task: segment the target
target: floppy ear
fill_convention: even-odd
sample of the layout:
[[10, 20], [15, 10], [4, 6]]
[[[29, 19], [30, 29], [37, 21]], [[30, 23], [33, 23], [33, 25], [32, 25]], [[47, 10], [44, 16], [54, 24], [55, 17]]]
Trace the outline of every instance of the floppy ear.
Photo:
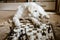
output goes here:
[[28, 5], [28, 9], [32, 14], [34, 12], [34, 8], [36, 8], [32, 5], [30, 5], [29, 7]]
[[29, 12], [33, 13], [32, 12], [31, 6], [30, 5], [28, 8]]

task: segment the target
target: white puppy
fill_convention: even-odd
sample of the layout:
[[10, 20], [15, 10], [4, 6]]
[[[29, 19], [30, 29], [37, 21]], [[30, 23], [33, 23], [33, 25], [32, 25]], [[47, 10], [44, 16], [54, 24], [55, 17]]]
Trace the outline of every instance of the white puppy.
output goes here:
[[13, 22], [14, 22], [16, 26], [20, 26], [21, 25], [19, 19], [21, 18], [30, 17], [31, 21], [32, 19], [35, 24], [40, 24], [39, 19], [38, 21], [39, 16], [43, 16], [41, 17], [46, 16], [48, 19], [49, 17], [41, 6], [33, 2], [27, 2], [29, 3], [24, 3], [19, 6], [17, 12], [13, 18]]

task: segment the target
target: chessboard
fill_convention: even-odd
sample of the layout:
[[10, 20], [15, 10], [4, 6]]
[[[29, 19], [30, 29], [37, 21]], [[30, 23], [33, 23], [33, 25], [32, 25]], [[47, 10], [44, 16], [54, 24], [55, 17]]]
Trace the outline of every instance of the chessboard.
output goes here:
[[12, 28], [10, 26], [10, 32], [6, 39], [7, 40], [56, 40], [54, 38], [54, 34], [52, 28], [52, 24], [49, 23], [49, 24], [44, 23], [40, 25], [36, 25], [35, 23], [35, 25], [30, 21], [27, 19], [24, 20], [20, 19], [21, 25], [20, 27], [16, 27]]

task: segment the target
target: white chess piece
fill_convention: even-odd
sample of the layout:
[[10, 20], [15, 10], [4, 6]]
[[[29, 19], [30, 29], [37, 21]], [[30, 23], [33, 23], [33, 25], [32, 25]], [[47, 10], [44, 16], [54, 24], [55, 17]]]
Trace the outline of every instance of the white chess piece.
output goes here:
[[43, 24], [39, 27], [42, 29], [46, 29], [46, 24]]

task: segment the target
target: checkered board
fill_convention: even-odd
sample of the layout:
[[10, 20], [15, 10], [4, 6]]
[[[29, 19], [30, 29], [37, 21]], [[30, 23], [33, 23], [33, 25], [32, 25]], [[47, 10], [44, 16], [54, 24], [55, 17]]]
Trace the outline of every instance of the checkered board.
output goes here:
[[[21, 26], [20, 27], [16, 27], [12, 30], [15, 32], [12, 36], [10, 34], [9, 39], [11, 37], [13, 38], [9, 40], [55, 40], [54, 37], [52, 27], [50, 25], [50, 30], [48, 25], [46, 25], [44, 29], [43, 25], [41, 29], [41, 26], [37, 27], [39, 26], [35, 26], [27, 20], [28, 21], [25, 20], [23, 21], [21, 21]], [[20, 38], [21, 33], [22, 35]], [[21, 31], [22, 29], [22, 33]], [[8, 40], [7, 38], [6, 40]], [[48, 32], [48, 30], [49, 30], [49, 31]], [[24, 34], [25, 34], [25, 35], [24, 36]]]

